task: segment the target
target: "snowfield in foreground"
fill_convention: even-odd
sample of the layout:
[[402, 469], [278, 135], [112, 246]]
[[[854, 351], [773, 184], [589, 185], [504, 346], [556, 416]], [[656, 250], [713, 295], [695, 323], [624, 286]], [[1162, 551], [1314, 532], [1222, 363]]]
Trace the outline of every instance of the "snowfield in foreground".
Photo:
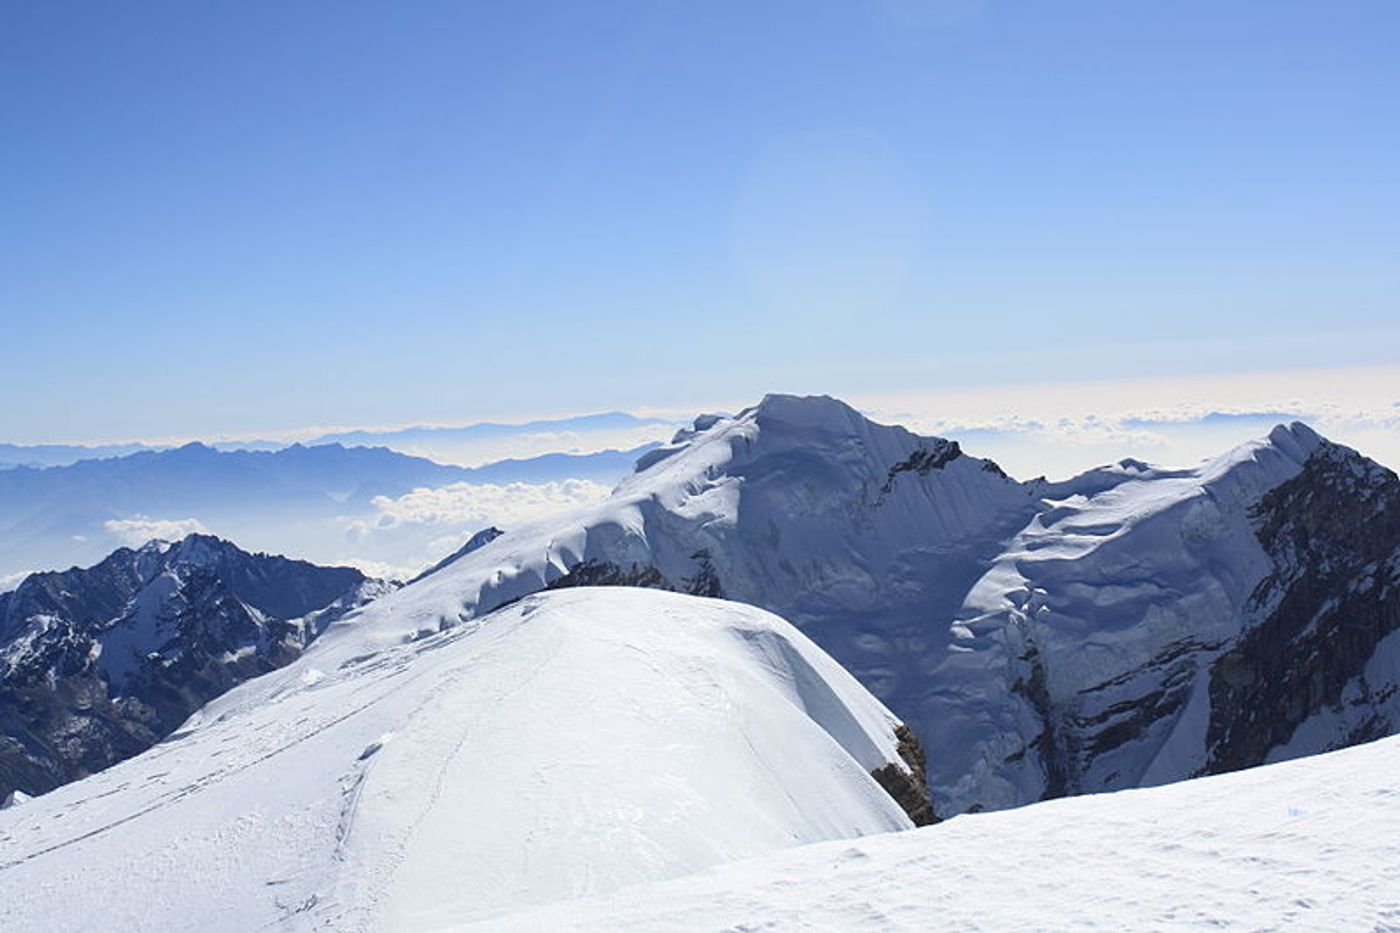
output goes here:
[[411, 589], [335, 626], [294, 664], [236, 688], [208, 705], [171, 738], [141, 756], [0, 813], [0, 930], [249, 930], [278, 924], [297, 929], [427, 929], [660, 879], [805, 843], [907, 829], [910, 820], [869, 773], [898, 760], [895, 718], [839, 666], [784, 620], [750, 606], [647, 590], [591, 589], [542, 593], [441, 633], [382, 648], [382, 607], [411, 605]]
[[685, 878], [513, 916], [488, 925], [492, 930], [950, 930], [1227, 928], [1231, 929], [1400, 930], [1400, 737], [1319, 756], [1155, 788], [1057, 800], [1014, 810], [964, 816], [915, 831], [792, 849]]

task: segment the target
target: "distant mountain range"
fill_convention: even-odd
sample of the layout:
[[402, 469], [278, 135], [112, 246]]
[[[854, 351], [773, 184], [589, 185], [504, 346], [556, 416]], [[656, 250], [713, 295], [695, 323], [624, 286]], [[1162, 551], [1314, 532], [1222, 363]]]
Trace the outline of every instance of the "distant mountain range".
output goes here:
[[0, 470], [23, 466], [38, 467], [66, 465], [87, 459], [122, 456], [146, 450], [163, 449], [137, 443], [102, 445], [58, 445], [54, 444], [24, 445], [0, 443]]
[[[365, 429], [326, 433], [303, 440], [302, 445], [309, 447], [329, 445], [380, 447], [452, 462], [492, 462], [500, 460], [524, 461], [546, 452], [568, 453], [573, 446], [582, 445], [587, 452], [637, 447], [654, 439], [634, 440], [638, 432], [654, 435], [674, 429], [676, 422], [665, 419], [643, 418], [620, 411], [512, 424], [484, 422], [455, 427], [423, 426], [381, 430]], [[0, 442], [0, 470], [21, 466], [38, 467], [71, 465], [83, 460], [114, 458], [145, 451], [152, 452], [173, 450], [174, 446], [137, 443], [109, 444], [47, 444], [27, 445]], [[293, 445], [273, 440], [217, 441], [206, 445], [220, 451], [277, 452]], [[466, 455], [460, 458], [441, 456], [438, 451], [453, 451]], [[548, 450], [536, 450], [540, 442], [549, 446]]]
[[[554, 454], [469, 468], [445, 465], [380, 447], [298, 444], [276, 451], [220, 451], [200, 443], [167, 450], [147, 451], [47, 468], [21, 467], [0, 471], [0, 576], [34, 569], [61, 567], [97, 560], [119, 543], [110, 526], [137, 518], [159, 529], [162, 522], [186, 522], [192, 527], [213, 529], [237, 538], [332, 560], [340, 559], [345, 531], [336, 519], [372, 518], [375, 497], [398, 497], [412, 490], [458, 484], [546, 483], [578, 478], [608, 486], [630, 472], [636, 459], [656, 445], [582, 455]], [[375, 559], [410, 563], [421, 543], [417, 539], [399, 550], [373, 554]]]
[[674, 427], [675, 422], [667, 419], [641, 418], [628, 413], [615, 411], [596, 414], [513, 424], [486, 422], [456, 427], [420, 426], [389, 430], [361, 430], [325, 434], [315, 439], [314, 443], [339, 443], [347, 445], [382, 445], [397, 449], [402, 445], [415, 447], [438, 442], [465, 442], [483, 439], [542, 434], [588, 434], [651, 427], [661, 428]]

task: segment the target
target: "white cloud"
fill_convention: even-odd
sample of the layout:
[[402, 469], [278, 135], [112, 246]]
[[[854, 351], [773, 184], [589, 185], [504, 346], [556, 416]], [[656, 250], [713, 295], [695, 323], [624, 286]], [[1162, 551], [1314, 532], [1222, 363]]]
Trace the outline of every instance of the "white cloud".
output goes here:
[[357, 557], [346, 557], [337, 560], [327, 561], [325, 566], [339, 566], [355, 568], [371, 578], [376, 578], [405, 581], [416, 575], [420, 569], [418, 564], [399, 564]]
[[[342, 516], [336, 521], [343, 535], [334, 562], [354, 566], [371, 575], [406, 579], [458, 549], [471, 536], [491, 524], [508, 531], [528, 522], [606, 499], [611, 488], [588, 480], [572, 479], [538, 484], [516, 483], [505, 485], [460, 483], [438, 488], [420, 488], [398, 497], [379, 496], [372, 500], [373, 513]], [[357, 557], [352, 561], [341, 556], [347, 552]]]
[[177, 541], [192, 533], [208, 533], [208, 529], [198, 520], [193, 518], [172, 520], [166, 519], [153, 519], [145, 516], [138, 515], [127, 518], [111, 520], [104, 522], [103, 528], [122, 544], [129, 547], [138, 547], [151, 540]]
[[8, 592], [18, 586], [27, 576], [36, 571], [25, 570], [3, 575], [0, 575], [0, 593]]
[[570, 479], [540, 484], [514, 483], [506, 485], [459, 483], [437, 488], [421, 488], [396, 498], [380, 496], [372, 500], [377, 513], [372, 523], [374, 529], [391, 529], [406, 525], [464, 525], [483, 526], [490, 524], [509, 527], [579, 506], [601, 501], [609, 495], [610, 487], [586, 480]]
[[1400, 420], [1395, 411], [1395, 386], [1400, 384], [1400, 366], [1374, 366], [1339, 369], [1241, 372], [1228, 374], [993, 386], [881, 396], [857, 396], [847, 399], [882, 422], [903, 424], [913, 430], [957, 438], [970, 453], [993, 458], [1013, 474], [1024, 478], [1044, 473], [1060, 478], [1101, 463], [1131, 456], [1173, 466], [1190, 465], [1250, 439], [1264, 436], [1274, 423], [1301, 419], [1332, 440], [1351, 446], [1389, 466], [1400, 464]]

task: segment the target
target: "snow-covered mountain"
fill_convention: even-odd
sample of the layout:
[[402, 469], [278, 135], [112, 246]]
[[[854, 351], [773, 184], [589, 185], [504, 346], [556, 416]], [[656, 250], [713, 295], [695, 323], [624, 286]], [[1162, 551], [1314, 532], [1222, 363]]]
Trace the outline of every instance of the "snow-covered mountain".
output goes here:
[[482, 924], [443, 924], [442, 929], [508, 931], [810, 930], [884, 933], [888, 931], [1125, 930], [1207, 929], [1336, 931], [1400, 929], [1400, 804], [1394, 777], [1400, 770], [1400, 738], [1389, 739], [1301, 760], [1154, 788], [1052, 801], [1010, 811], [970, 815], [916, 831], [804, 846], [612, 895], [517, 912]]
[[1017, 535], [970, 592], [953, 626], [955, 649], [930, 676], [946, 688], [937, 745], [949, 781], [943, 797], [957, 810], [973, 805], [1008, 806], [1043, 797], [1155, 784], [1333, 749], [1400, 731], [1400, 484], [1395, 474], [1295, 423], [1193, 470], [1163, 471], [1130, 461], [1063, 484], [1038, 486], [1045, 508]]
[[418, 608], [396, 621], [408, 634], [450, 626], [540, 589], [605, 583], [650, 586], [734, 599], [771, 609], [798, 625], [911, 725], [930, 749], [929, 779], [940, 810], [1004, 807], [1062, 795], [1159, 783], [1335, 748], [1400, 729], [1400, 593], [1400, 484], [1393, 473], [1295, 423], [1194, 470], [1165, 471], [1131, 460], [1060, 483], [1016, 483], [991, 462], [965, 454], [956, 443], [873, 423], [836, 399], [772, 396], [734, 417], [702, 416], [670, 445], [646, 455], [609, 500], [565, 516], [514, 529], [422, 581]]
[[[595, 414], [517, 423], [482, 422], [458, 426], [422, 426], [391, 429], [360, 429], [321, 434], [303, 440], [304, 446], [385, 447], [398, 452], [450, 464], [482, 464], [495, 467], [501, 461], [524, 464], [527, 468], [544, 470], [549, 462], [563, 456], [585, 461], [602, 470], [624, 450], [653, 443], [677, 427], [674, 420], [636, 416], [623, 412], [604, 412]], [[121, 457], [138, 452], [160, 452], [174, 449], [179, 445], [137, 443], [77, 444], [19, 444], [0, 442], [0, 470], [21, 466], [38, 467], [67, 466], [83, 461]], [[294, 446], [286, 440], [211, 441], [208, 446], [220, 451], [275, 452]], [[623, 464], [623, 473], [631, 470], [631, 462]], [[575, 478], [585, 474], [568, 473]]]
[[386, 586], [350, 568], [323, 567], [263, 554], [249, 554], [218, 538], [193, 534], [176, 543], [153, 542], [137, 550], [121, 549], [91, 568], [30, 575], [12, 592], [0, 594], [0, 800], [17, 789], [31, 796], [101, 769], [144, 750], [171, 732], [204, 703], [235, 684], [289, 663], [333, 620], [384, 591]]
[[241, 685], [206, 706], [172, 737], [147, 753], [0, 813], [0, 928], [80, 930], [99, 917], [105, 929], [254, 929], [281, 923], [291, 928], [416, 930], [496, 917], [508, 910], [621, 889], [804, 843], [909, 829], [912, 822], [884, 787], [919, 783], [908, 760], [918, 755], [889, 711], [795, 628], [771, 614], [736, 603], [633, 589], [593, 589], [534, 595], [472, 622], [404, 641], [400, 620], [437, 611], [426, 585], [453, 572], [450, 567], [339, 620], [292, 665]]

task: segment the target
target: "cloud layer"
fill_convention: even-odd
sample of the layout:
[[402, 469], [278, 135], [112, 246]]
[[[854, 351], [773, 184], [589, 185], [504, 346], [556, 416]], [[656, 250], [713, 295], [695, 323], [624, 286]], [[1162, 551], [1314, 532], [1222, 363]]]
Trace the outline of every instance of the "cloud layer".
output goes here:
[[1266, 435], [1275, 423], [1302, 420], [1332, 440], [1347, 444], [1391, 467], [1400, 466], [1400, 366], [1377, 366], [1342, 369], [1245, 372], [1222, 375], [993, 386], [953, 391], [851, 398], [852, 402], [882, 421], [904, 424], [914, 430], [962, 440], [970, 452], [991, 457], [1021, 479], [1043, 473], [1063, 477], [1101, 463], [1129, 456], [1181, 467], [1221, 453], [1242, 442]]
[[516, 525], [566, 509], [603, 500], [610, 491], [609, 487], [586, 480], [571, 479], [540, 484], [513, 483], [505, 485], [457, 483], [437, 488], [421, 488], [396, 498], [377, 496], [371, 501], [378, 513], [374, 520], [375, 528], [386, 529], [408, 524], [425, 525]]
[[103, 528], [123, 545], [129, 547], [138, 547], [152, 540], [177, 541], [192, 533], [209, 533], [207, 528], [196, 518], [176, 519], [154, 519], [138, 515], [123, 519], [109, 520], [103, 523]]

